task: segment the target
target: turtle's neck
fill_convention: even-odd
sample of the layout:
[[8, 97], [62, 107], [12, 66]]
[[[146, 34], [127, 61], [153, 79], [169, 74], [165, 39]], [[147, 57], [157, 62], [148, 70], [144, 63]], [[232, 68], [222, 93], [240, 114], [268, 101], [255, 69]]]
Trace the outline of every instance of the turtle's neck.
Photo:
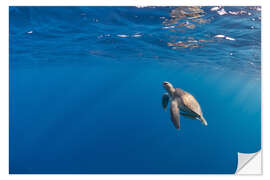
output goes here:
[[167, 89], [168, 93], [169, 93], [170, 97], [172, 97], [175, 91], [175, 88], [173, 87], [169, 87], [171, 88]]

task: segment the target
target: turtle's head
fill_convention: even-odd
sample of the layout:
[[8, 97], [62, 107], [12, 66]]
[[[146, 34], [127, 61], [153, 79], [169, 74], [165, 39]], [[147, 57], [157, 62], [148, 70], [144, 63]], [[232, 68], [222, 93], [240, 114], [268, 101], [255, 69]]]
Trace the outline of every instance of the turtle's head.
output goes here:
[[163, 86], [168, 92], [168, 93], [172, 94], [175, 90], [172, 84], [166, 81], [164, 81], [162, 85], [163, 85]]

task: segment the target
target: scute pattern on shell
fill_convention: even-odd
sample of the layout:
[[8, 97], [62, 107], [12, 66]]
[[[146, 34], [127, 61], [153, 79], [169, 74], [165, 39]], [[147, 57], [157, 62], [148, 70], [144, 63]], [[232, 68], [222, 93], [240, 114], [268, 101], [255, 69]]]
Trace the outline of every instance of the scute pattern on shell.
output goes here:
[[178, 88], [176, 88], [175, 91], [175, 97], [180, 97], [184, 106], [188, 109], [192, 111], [198, 115], [201, 116], [202, 114], [200, 106], [196, 99], [189, 93], [182, 90]]

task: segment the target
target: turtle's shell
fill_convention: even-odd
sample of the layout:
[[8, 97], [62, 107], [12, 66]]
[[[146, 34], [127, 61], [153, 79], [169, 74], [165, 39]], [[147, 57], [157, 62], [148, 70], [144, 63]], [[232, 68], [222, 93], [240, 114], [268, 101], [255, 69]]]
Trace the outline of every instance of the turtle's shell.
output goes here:
[[175, 88], [174, 97], [175, 98], [180, 98], [178, 99], [178, 103], [180, 110], [182, 110], [191, 113], [197, 116], [201, 116], [202, 114], [201, 108], [199, 104], [195, 98], [189, 93], [179, 88]]

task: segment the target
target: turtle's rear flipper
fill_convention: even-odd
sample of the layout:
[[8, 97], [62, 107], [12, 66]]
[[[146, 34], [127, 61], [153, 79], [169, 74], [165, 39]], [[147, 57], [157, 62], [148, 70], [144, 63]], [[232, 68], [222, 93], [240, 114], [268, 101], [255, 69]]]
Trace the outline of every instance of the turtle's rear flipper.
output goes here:
[[207, 121], [205, 120], [203, 116], [202, 115], [200, 119], [202, 123], [206, 126], [208, 125]]
[[196, 119], [197, 118], [192, 115], [188, 113], [181, 111], [180, 110], [180, 114], [184, 116], [192, 119]]
[[200, 120], [206, 127], [208, 124], [206, 120], [205, 120], [203, 116], [194, 116], [188, 113], [181, 111], [180, 114], [184, 116], [195, 120]]

